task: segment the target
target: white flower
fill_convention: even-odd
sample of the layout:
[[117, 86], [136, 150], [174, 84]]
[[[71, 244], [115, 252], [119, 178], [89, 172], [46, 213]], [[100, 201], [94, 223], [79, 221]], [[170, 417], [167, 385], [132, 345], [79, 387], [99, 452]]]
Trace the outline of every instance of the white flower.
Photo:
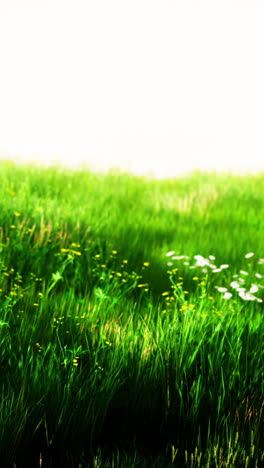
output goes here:
[[235, 288], [239, 288], [240, 284], [239, 285], [238, 281], [234, 281], [230, 283], [230, 285], [231, 287], [237, 289]]
[[219, 267], [222, 269], [227, 268], [230, 266], [228, 264], [224, 264]]
[[172, 259], [175, 260], [180, 260], [185, 258], [185, 256], [183, 255], [179, 256], [173, 256]]
[[228, 292], [225, 292], [223, 296], [223, 299], [230, 299], [232, 296], [232, 294]]
[[249, 292], [252, 293], [254, 293], [258, 291], [259, 289], [257, 285], [253, 284], [252, 285]]
[[170, 256], [174, 254], [175, 252], [176, 251], [171, 251], [167, 253], [166, 256]]
[[264, 262], [264, 258], [260, 258], [262, 259], [259, 259], [258, 264], [263, 264]]
[[196, 261], [196, 266], [198, 266], [202, 267], [206, 265], [208, 265], [208, 261], [203, 257], [200, 255], [195, 255], [194, 257]]
[[263, 276], [261, 274], [257, 273], [254, 275], [258, 278], [262, 278]]
[[218, 291], [221, 292], [226, 292], [227, 290], [227, 288], [223, 287], [221, 287], [215, 286]]
[[252, 252], [247, 254], [246, 253], [245, 258], [249, 258], [253, 256], [254, 256], [254, 252], [253, 254]]
[[191, 263], [187, 262], [183, 262], [184, 265], [189, 265]]
[[256, 297], [253, 295], [247, 292], [247, 293], [243, 291], [240, 291], [239, 294], [240, 297], [245, 300], [252, 300], [250, 301], [256, 300]]
[[209, 266], [211, 268], [216, 268], [216, 266], [211, 264], [208, 259], [207, 259], [200, 255], [195, 255], [194, 257], [196, 261], [196, 265], [195, 266], [203, 267], [205, 266]]
[[215, 260], [215, 256], [211, 255], [209, 255], [209, 259], [211, 260]]
[[241, 270], [240, 269], [240, 274], [246, 275], [250, 274], [248, 272]]
[[222, 271], [221, 270], [221, 268], [218, 268], [211, 271], [214, 273]]
[[264, 301], [260, 298], [256, 298], [256, 300], [260, 303]]
[[172, 266], [174, 264], [172, 262], [168, 262], [167, 265], [168, 266]]
[[242, 287], [238, 287], [237, 290], [238, 292], [242, 292], [246, 291], [246, 288]]
[[238, 278], [238, 280], [239, 282], [244, 284], [245, 282], [246, 281], [242, 278]]

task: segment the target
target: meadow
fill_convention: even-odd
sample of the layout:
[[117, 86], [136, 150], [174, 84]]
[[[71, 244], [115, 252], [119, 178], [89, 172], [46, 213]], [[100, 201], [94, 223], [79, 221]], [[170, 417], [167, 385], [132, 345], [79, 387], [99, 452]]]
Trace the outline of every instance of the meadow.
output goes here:
[[105, 175], [94, 174], [85, 169], [74, 171], [58, 168], [39, 168], [32, 165], [17, 167], [12, 163], [0, 162], [0, 463], [5, 468], [55, 467], [74, 468], [256, 467], [264, 466], [264, 330], [263, 311], [264, 287], [264, 174], [242, 176], [194, 173], [183, 178], [155, 180], [113, 171]]

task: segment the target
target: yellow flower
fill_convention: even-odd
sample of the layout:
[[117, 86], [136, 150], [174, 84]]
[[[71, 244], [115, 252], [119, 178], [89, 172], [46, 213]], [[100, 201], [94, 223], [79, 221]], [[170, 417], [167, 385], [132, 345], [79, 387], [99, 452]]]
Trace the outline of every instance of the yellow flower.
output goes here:
[[144, 262], [143, 265], [147, 267], [151, 264], [148, 262]]
[[20, 213], [15, 211], [14, 214], [14, 215], [18, 217], [18, 216], [22, 215]]
[[76, 250], [71, 250], [71, 252], [77, 255], [81, 255], [81, 252], [75, 251]]
[[166, 296], [170, 294], [167, 290], [166, 292], [164, 292], [160, 295], [165, 296]]

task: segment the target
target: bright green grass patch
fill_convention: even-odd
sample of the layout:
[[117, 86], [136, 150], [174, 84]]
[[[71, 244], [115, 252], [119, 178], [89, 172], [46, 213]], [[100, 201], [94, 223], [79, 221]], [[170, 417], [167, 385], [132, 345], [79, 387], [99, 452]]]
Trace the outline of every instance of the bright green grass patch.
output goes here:
[[[41, 458], [43, 466], [148, 466], [152, 455], [151, 466], [224, 466], [262, 466], [264, 453], [263, 438], [264, 377], [263, 372], [263, 254], [262, 177], [238, 177], [195, 174], [185, 179], [158, 182], [119, 174], [99, 176], [79, 171], [42, 170], [4, 165], [0, 167], [1, 190], [0, 239], [0, 452], [3, 466], [39, 466]], [[126, 453], [128, 441], [134, 442]]]

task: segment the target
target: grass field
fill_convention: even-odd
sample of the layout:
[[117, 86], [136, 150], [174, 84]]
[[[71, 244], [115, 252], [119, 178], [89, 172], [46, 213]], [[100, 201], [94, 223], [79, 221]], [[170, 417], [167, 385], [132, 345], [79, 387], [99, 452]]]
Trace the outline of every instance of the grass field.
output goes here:
[[75, 171], [0, 163], [0, 462], [4, 468], [56, 467], [75, 468], [193, 467], [262, 467], [264, 463], [264, 356], [263, 352], [264, 248], [264, 174], [247, 177], [196, 173], [184, 178], [158, 181], [113, 172], [103, 176], [79, 170]]

